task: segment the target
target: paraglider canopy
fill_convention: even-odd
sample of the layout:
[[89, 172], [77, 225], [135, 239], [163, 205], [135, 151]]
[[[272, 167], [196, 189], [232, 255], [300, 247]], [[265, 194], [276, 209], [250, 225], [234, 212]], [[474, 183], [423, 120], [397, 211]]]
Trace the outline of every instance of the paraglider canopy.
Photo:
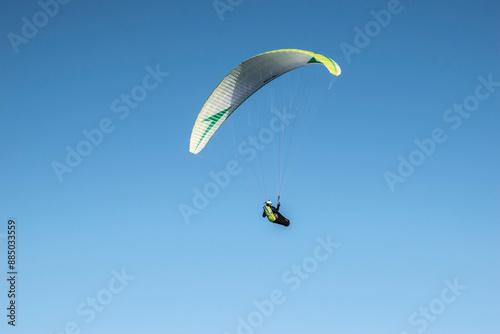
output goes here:
[[341, 72], [340, 67], [331, 59], [322, 55], [308, 51], [293, 49], [283, 49], [263, 53], [248, 59], [243, 62], [234, 69], [222, 80], [211, 94], [204, 104], [195, 122], [190, 139], [190, 152], [196, 154], [202, 150], [216, 131], [229, 116], [249, 97], [262, 87], [278, 77], [294, 69], [311, 64], [323, 64], [331, 74], [338, 76]]

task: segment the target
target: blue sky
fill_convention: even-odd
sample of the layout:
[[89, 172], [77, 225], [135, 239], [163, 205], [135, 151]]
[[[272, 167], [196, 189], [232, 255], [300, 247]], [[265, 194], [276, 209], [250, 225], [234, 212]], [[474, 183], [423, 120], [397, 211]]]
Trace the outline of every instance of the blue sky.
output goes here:
[[[499, 116], [500, 94], [498, 2], [494, 1], [207, 1], [194, 3], [178, 1], [4, 1], [1, 6], [0, 149], [2, 160], [0, 179], [0, 244], [5, 259], [7, 220], [14, 217], [18, 227], [17, 327], [8, 326], [5, 314], [0, 325], [5, 332], [30, 333], [365, 333], [498, 333], [500, 236]], [[240, 106], [198, 157], [188, 152], [190, 132], [200, 108], [217, 83], [240, 62], [259, 53], [286, 47], [314, 51], [334, 59], [344, 71], [334, 82], [321, 66], [309, 66], [281, 77]], [[287, 229], [261, 218], [263, 196], [276, 200], [276, 137], [252, 164], [237, 156], [239, 171], [214, 189], [212, 175], [225, 173], [234, 156], [234, 146], [265, 128], [274, 111], [288, 108], [298, 113], [281, 195], [283, 212], [293, 223]], [[254, 167], [266, 177], [265, 195], [255, 195]], [[8, 285], [3, 281], [0, 302], [6, 314]], [[204, 202], [195, 196], [212, 186], [213, 193]], [[68, 152], [81, 150], [85, 156], [68, 158]], [[191, 207], [188, 220], [181, 210]]]

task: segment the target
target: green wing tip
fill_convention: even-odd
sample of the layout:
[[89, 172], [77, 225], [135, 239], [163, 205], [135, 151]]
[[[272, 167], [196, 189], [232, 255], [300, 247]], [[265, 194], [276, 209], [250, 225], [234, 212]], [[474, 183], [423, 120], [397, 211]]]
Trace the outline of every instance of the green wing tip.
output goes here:
[[199, 141], [195, 149], [196, 150], [206, 135], [210, 130], [219, 120], [231, 107], [231, 106], [227, 108], [203, 120], [203, 122], [208, 121], [210, 121], [210, 123], [207, 127]]

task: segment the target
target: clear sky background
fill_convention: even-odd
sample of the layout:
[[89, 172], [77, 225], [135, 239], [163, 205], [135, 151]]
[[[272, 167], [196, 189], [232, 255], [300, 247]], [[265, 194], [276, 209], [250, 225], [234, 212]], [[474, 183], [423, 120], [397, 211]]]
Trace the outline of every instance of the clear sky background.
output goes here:
[[[72, 1], [57, 5], [49, 0], [1, 2], [0, 77], [0, 232], [2, 277], [6, 277], [6, 238], [8, 218], [15, 218], [18, 230], [17, 327], [7, 325], [7, 280], [0, 282], [1, 327], [4, 333], [308, 333], [457, 333], [499, 333], [500, 280], [500, 160], [498, 156], [500, 115], [500, 5], [498, 1], [287, 1], [233, 0], [207, 1]], [[188, 152], [190, 132], [200, 108], [218, 82], [243, 60], [260, 53], [285, 47], [314, 51], [336, 60], [344, 72], [333, 82], [326, 70], [316, 64], [281, 77], [247, 101], [224, 125], [199, 157]], [[237, 144], [264, 128], [272, 109], [283, 110], [287, 107], [304, 112], [296, 121], [299, 136], [286, 169], [281, 211], [293, 222], [287, 229], [261, 218], [263, 199], [253, 193], [247, 164], [222, 187], [214, 188], [210, 174], [224, 172]], [[265, 155], [261, 171], [270, 179], [266, 196], [276, 201], [276, 161]], [[87, 152], [80, 160], [66, 161], [69, 149]], [[211, 185], [214, 193], [204, 202], [195, 196]], [[420, 153], [416, 140], [427, 143], [428, 154]], [[121, 102], [122, 96], [133, 94], [141, 101]], [[93, 133], [95, 144], [87, 145], [85, 131]], [[412, 171], [402, 165], [411, 159], [418, 164]], [[53, 169], [58, 164], [67, 166], [62, 175]], [[193, 208], [187, 220], [181, 209], [187, 207]], [[276, 146], [278, 135], [266, 151]], [[435, 133], [434, 148], [428, 143]]]

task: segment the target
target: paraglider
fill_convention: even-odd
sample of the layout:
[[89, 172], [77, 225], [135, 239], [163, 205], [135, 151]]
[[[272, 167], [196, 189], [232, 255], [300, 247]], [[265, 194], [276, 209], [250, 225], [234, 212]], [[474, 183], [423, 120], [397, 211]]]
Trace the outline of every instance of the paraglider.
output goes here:
[[[341, 70], [337, 63], [328, 57], [312, 52], [295, 49], [281, 49], [267, 52], [257, 55], [244, 61], [223, 78], [205, 102], [197, 117], [191, 134], [189, 151], [195, 155], [202, 151], [214, 134], [232, 113], [245, 101], [261, 88], [282, 75], [292, 70], [311, 64], [321, 64], [334, 76], [340, 75]], [[266, 204], [264, 210], [263, 217], [267, 216], [268, 220], [285, 226], [291, 223], [278, 212], [280, 204], [278, 199], [282, 188], [280, 183], [279, 188], [277, 208]], [[282, 153], [280, 154], [280, 174], [281, 170]]]
[[263, 206], [264, 211], [262, 215], [262, 217], [267, 217], [270, 222], [276, 223], [284, 226], [288, 226], [290, 225], [290, 221], [286, 218], [280, 213], [279, 214], [280, 205], [279, 196], [278, 198], [278, 203], [276, 207], [272, 206], [272, 202], [270, 200], [266, 201], [264, 207]]

